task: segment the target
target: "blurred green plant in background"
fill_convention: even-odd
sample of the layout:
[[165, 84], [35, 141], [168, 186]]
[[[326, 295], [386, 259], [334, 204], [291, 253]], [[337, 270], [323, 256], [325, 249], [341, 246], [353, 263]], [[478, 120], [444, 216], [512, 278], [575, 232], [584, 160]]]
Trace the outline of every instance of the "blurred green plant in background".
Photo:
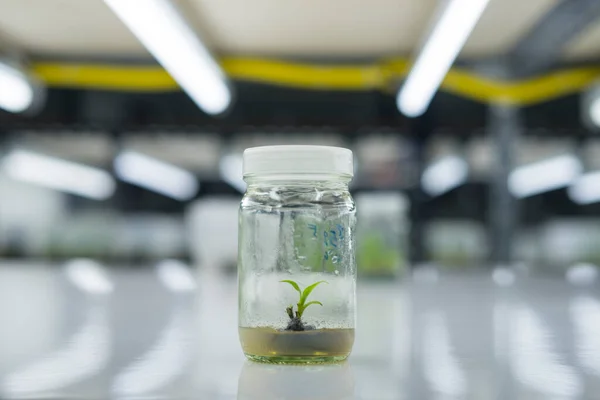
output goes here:
[[401, 272], [405, 267], [403, 261], [405, 258], [401, 252], [396, 249], [386, 245], [385, 239], [381, 233], [375, 232], [368, 232], [360, 240], [357, 247], [357, 261], [359, 274], [369, 276], [394, 276]]

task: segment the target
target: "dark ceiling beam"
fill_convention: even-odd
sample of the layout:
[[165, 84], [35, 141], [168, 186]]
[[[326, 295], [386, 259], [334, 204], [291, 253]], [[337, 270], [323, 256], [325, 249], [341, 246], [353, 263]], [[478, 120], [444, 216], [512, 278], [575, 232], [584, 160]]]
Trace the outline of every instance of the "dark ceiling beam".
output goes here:
[[521, 76], [536, 74], [556, 65], [566, 45], [579, 34], [600, 17], [600, 0], [562, 0], [547, 13], [512, 50], [508, 56], [508, 63], [514, 75]]

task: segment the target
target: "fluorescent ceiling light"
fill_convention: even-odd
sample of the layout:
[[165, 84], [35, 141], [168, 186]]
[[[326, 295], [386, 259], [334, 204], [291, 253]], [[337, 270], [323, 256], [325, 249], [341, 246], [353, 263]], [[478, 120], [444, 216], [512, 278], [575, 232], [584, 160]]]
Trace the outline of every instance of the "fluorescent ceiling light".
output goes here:
[[589, 105], [589, 110], [588, 108], [589, 116], [589, 117], [591, 121], [596, 127], [600, 127], [600, 96], [597, 96]]
[[2, 171], [11, 178], [51, 188], [57, 190], [98, 200], [107, 199], [115, 192], [115, 182], [111, 175], [105, 171], [87, 166], [56, 158], [38, 154], [23, 150], [15, 150], [7, 155], [1, 165]]
[[581, 163], [575, 156], [569, 155], [563, 155], [517, 168], [509, 175], [508, 184], [510, 192], [516, 197], [523, 198], [558, 189], [568, 186], [579, 177], [582, 169]]
[[474, 27], [488, 4], [489, 0], [450, 0], [433, 29], [415, 62], [406, 80], [397, 97], [397, 106], [402, 113], [410, 117], [415, 117], [423, 114], [448, 71], [461, 50]]
[[464, 183], [468, 177], [468, 165], [465, 160], [457, 156], [447, 156], [434, 163], [426, 168], [421, 179], [421, 183], [424, 191], [432, 196], [438, 196]]
[[175, 166], [142, 154], [130, 151], [118, 155], [115, 159], [114, 164], [115, 172], [120, 179], [124, 181], [147, 189], [178, 200], [185, 201], [194, 197], [200, 188], [196, 177], [190, 172]]
[[33, 104], [34, 96], [34, 91], [33, 87], [25, 75], [18, 70], [4, 63], [0, 63], [0, 108], [4, 109], [9, 112], [18, 113], [25, 111]]
[[568, 189], [568, 195], [575, 203], [582, 204], [590, 204], [600, 201], [600, 170], [595, 172], [587, 173], [577, 179]]
[[162, 65], [199, 107], [209, 114], [219, 114], [225, 111], [231, 103], [231, 93], [226, 81], [224, 73], [195, 33], [168, 0], [105, 0], [105, 2], [155, 58]]
[[230, 154], [222, 157], [219, 163], [219, 168], [222, 179], [230, 185], [242, 193], [246, 192], [246, 184], [243, 178], [243, 157], [239, 154]]

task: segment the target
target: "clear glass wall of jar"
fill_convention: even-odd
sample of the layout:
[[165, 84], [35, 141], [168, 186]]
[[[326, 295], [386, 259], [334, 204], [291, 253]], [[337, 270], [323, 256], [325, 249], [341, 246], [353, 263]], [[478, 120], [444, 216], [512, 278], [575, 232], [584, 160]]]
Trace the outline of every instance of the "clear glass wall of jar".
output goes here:
[[355, 204], [347, 188], [353, 174], [351, 150], [321, 146], [272, 146], [245, 150], [244, 155], [244, 178], [249, 186], [240, 206], [238, 267], [239, 289], [239, 332], [242, 348], [248, 358], [258, 361], [280, 363], [316, 363], [341, 361], [349, 356], [354, 342], [356, 274], [354, 234], [355, 228]]

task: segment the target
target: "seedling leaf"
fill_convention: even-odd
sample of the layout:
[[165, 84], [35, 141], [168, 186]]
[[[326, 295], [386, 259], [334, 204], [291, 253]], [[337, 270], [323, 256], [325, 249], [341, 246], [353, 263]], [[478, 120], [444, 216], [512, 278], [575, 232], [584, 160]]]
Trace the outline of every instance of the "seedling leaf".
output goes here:
[[306, 303], [307, 298], [311, 293], [320, 283], [329, 283], [325, 281], [319, 281], [312, 284], [307, 287], [302, 291], [299, 286], [295, 281], [289, 280], [283, 280], [279, 282], [284, 282], [290, 284], [299, 294], [299, 300], [297, 304], [296, 317], [293, 316], [293, 306], [286, 307], [286, 312], [292, 321], [291, 324], [296, 320], [295, 324], [300, 324], [300, 327], [302, 327], [302, 322], [301, 320], [303, 313], [307, 307], [311, 305], [316, 304], [323, 306], [322, 302], [316, 301], [311, 301]]
[[279, 282], [283, 282], [288, 283], [292, 286], [293, 286], [296, 291], [302, 296], [302, 292], [299, 286], [295, 281], [289, 280], [282, 280]]
[[324, 283], [328, 283], [325, 281], [318, 281], [307, 287], [304, 290], [301, 294], [300, 300], [299, 304], [304, 304], [310, 294], [319, 284]]
[[319, 301], [313, 301], [306, 303], [304, 306], [305, 310], [309, 305], [313, 304], [317, 304], [321, 306], [323, 306], [323, 304]]

